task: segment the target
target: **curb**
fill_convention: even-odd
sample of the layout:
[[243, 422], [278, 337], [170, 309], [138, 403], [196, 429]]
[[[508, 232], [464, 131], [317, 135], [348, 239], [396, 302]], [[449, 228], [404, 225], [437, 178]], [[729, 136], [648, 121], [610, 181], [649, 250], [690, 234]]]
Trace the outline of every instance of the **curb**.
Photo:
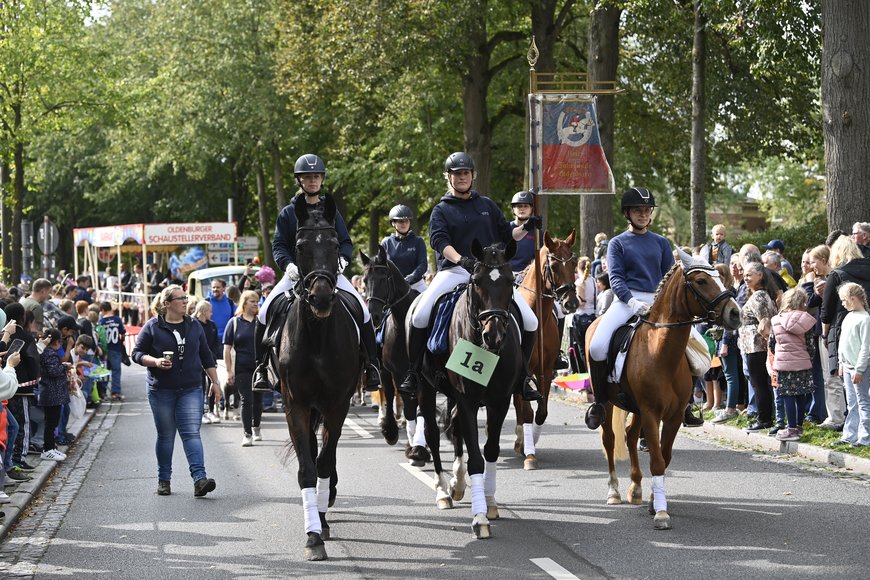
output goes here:
[[[35, 466], [35, 470], [31, 473], [32, 479], [18, 484], [13, 488], [5, 488], [11, 499], [10, 503], [0, 504], [0, 511], [5, 512], [5, 518], [0, 518], [0, 540], [4, 539], [8, 532], [27, 508], [56, 470], [59, 462], [48, 460], [39, 460], [39, 464]], [[87, 409], [83, 417], [67, 428], [78, 440], [80, 436], [99, 409]], [[58, 449], [65, 452], [68, 448], [58, 445]]]

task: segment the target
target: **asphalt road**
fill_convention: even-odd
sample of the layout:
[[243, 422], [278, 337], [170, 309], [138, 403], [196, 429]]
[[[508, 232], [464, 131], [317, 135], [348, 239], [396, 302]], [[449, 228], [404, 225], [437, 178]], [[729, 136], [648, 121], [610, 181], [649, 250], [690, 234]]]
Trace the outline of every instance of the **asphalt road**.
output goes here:
[[[494, 522], [492, 540], [476, 540], [471, 531], [470, 494], [452, 510], [437, 511], [431, 482], [432, 468], [411, 468], [403, 456], [404, 430], [399, 444], [391, 448], [379, 437], [376, 412], [367, 407], [353, 407], [339, 445], [339, 497], [328, 515], [332, 533], [326, 562], [305, 562], [302, 556], [304, 535], [295, 461], [285, 464], [283, 457], [288, 434], [283, 414], [263, 414], [264, 441], [242, 449], [240, 422], [203, 426], [207, 470], [217, 480], [217, 490], [204, 499], [195, 499], [180, 441], [176, 447], [172, 496], [157, 496], [153, 423], [144, 392], [142, 369], [124, 369], [126, 402], [102, 407], [65, 462], [0, 547], [0, 574], [10, 578], [254, 578], [313, 577], [370, 578], [740, 578], [867, 578], [870, 574], [867, 533], [870, 528], [870, 482], [867, 478], [773, 454], [730, 448], [683, 433], [679, 436], [666, 481], [673, 530], [655, 531], [645, 506], [606, 506], [606, 467], [597, 435], [583, 426], [581, 409], [568, 402], [555, 402], [539, 444], [540, 470], [527, 472], [513, 452], [513, 427], [509, 421], [503, 434], [497, 493], [502, 518]], [[628, 465], [621, 465], [623, 495], [628, 488]]]

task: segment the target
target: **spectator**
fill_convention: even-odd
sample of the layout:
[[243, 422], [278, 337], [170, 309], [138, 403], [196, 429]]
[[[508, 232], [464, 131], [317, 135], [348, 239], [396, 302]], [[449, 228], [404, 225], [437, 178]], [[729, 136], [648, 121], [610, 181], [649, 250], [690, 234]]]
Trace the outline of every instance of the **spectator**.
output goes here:
[[159, 294], [166, 284], [165, 280], [165, 276], [161, 273], [157, 264], [152, 262], [149, 266], [149, 273], [147, 281], [150, 295], [155, 295]]
[[[198, 320], [204, 332], [205, 338], [211, 352], [216, 360], [220, 359], [222, 355], [222, 348], [218, 336], [218, 330], [212, 319], [212, 308], [211, 303], [206, 300], [198, 301], [194, 314], [194, 317]], [[203, 369], [201, 380], [206, 409], [201, 422], [208, 424], [221, 422], [217, 407], [218, 401], [210, 392], [211, 381]]]
[[61, 412], [61, 406], [69, 403], [69, 385], [68, 372], [71, 367], [71, 363], [61, 361], [59, 353], [62, 343], [61, 331], [54, 329], [48, 329], [45, 334], [46, 345], [40, 356], [40, 370], [41, 374], [39, 394], [39, 404], [43, 409], [45, 415], [43, 441], [43, 451], [40, 458], [47, 460], [62, 461], [68, 458], [65, 454], [56, 449], [55, 430], [58, 426]]
[[782, 268], [786, 269], [793, 280], [794, 278], [794, 270], [792, 266], [784, 256], [785, 247], [782, 240], [774, 239], [763, 246], [763, 249], [773, 251], [779, 254], [782, 258], [781, 263]]
[[764, 273], [764, 267], [758, 262], [746, 262], [744, 266], [744, 278], [748, 292], [748, 297], [743, 308], [743, 324], [738, 330], [738, 345], [745, 358], [752, 386], [754, 387], [758, 414], [757, 420], [745, 429], [749, 432], [753, 432], [771, 428], [773, 416], [773, 392], [769, 374], [766, 367], [767, 361], [767, 342], [770, 331], [770, 320], [776, 313], [776, 307], [772, 297], [775, 289], [767, 283]]
[[[0, 373], [0, 503], [9, 503], [10, 497], [2, 490], [5, 483], [6, 473], [3, 459], [9, 442], [7, 427], [10, 416], [6, 409], [7, 401], [13, 397], [18, 389], [18, 385], [15, 370], [20, 361], [20, 353], [14, 353], [6, 358], [5, 365]], [[0, 321], [5, 322], [5, 313], [0, 319]], [[21, 472], [20, 477], [30, 478]], [[12, 477], [12, 481], [18, 481]]]
[[866, 222], [856, 222], [852, 227], [852, 231], [851, 236], [858, 246], [865, 258], [870, 258], [870, 223]]
[[241, 296], [241, 291], [238, 286], [230, 285], [226, 287], [225, 293], [227, 297], [230, 301], [234, 308], [239, 303]]
[[870, 392], [870, 377], [867, 373], [868, 361], [870, 357], [870, 315], [868, 311], [867, 292], [859, 285], [848, 281], [839, 288], [838, 294], [848, 313], [842, 323], [838, 354], [840, 374], [844, 381], [848, 409], [841, 439], [837, 443], [843, 444], [848, 443], [855, 447], [870, 445]]
[[63, 298], [73, 301], [75, 303], [78, 293], [78, 287], [72, 284], [64, 285], [61, 292]]
[[576, 314], [585, 314], [590, 316], [590, 324], [596, 315], [596, 308], [597, 288], [596, 281], [590, 276], [591, 262], [589, 258], [585, 256], [581, 256], [578, 260], [576, 269], [575, 290], [576, 295], [579, 301], [579, 306]]
[[711, 230], [711, 235], [712, 241], [703, 245], [700, 251], [700, 256], [712, 265], [719, 263], [729, 265], [733, 251], [733, 248], [725, 241], [726, 231], [724, 224], [716, 224]]
[[4, 326], [0, 347], [0, 351], [7, 351], [12, 341], [18, 338], [25, 343], [21, 350], [21, 362], [15, 368], [20, 388], [6, 406], [10, 416], [7, 432], [14, 431], [8, 439], [4, 466], [8, 477], [18, 480], [29, 479], [22, 471], [32, 469], [24, 459], [28, 450], [31, 428], [28, 412], [39, 377], [40, 369], [40, 360], [34, 337], [26, 330], [28, 322], [28, 314], [22, 304], [16, 302], [8, 304], [5, 308], [5, 313], [9, 322]]
[[89, 276], [84, 274], [77, 277], [76, 282], [78, 289], [78, 291], [74, 301], [84, 300], [90, 304], [94, 301], [90, 292], [90, 286], [91, 282]]
[[234, 317], [226, 325], [223, 339], [224, 349], [223, 356], [227, 370], [227, 384], [235, 386], [241, 400], [241, 411], [243, 431], [242, 447], [249, 447], [256, 441], [262, 440], [260, 426], [263, 407], [262, 392], [252, 390], [253, 373], [256, 367], [256, 359], [254, 349], [256, 319], [259, 308], [259, 298], [254, 291], [248, 290], [243, 293]]
[[232, 302], [226, 295], [227, 282], [222, 279], [217, 279], [211, 282], [211, 290], [206, 298], [212, 304], [212, 319], [217, 327], [220, 341], [223, 342], [224, 331], [228, 322], [233, 316], [235, 306]]
[[146, 385], [157, 432], [156, 452], [158, 465], [158, 495], [171, 495], [172, 458], [176, 435], [180, 435], [194, 483], [194, 497], [203, 497], [217, 487], [214, 479], [208, 477], [205, 469], [203, 448], [200, 434], [203, 405], [200, 374], [203, 368], [212, 381], [211, 394], [216, 397], [220, 396], [214, 358], [208, 347], [201, 325], [185, 315], [187, 296], [179, 285], [169, 285], [155, 299], [152, 307], [156, 316], [147, 322], [138, 335], [132, 359], [147, 369]]
[[762, 256], [762, 264], [772, 272], [779, 274], [779, 275], [786, 284], [788, 289], [794, 288], [797, 284], [796, 280], [789, 273], [782, 265], [782, 257], [777, 252], [771, 251], [767, 251]]
[[50, 308], [52, 314], [49, 321], [48, 327], [54, 328], [56, 323], [58, 308], [49, 300], [52, 288], [52, 283], [48, 280], [44, 278], [39, 278], [34, 281], [32, 285], [32, 290], [29, 297], [22, 298], [21, 302], [27, 310], [33, 313], [34, 321], [32, 331], [36, 336], [40, 336], [46, 324], [45, 318]]
[[596, 317], [602, 316], [610, 306], [613, 301], [614, 297], [613, 291], [610, 287], [609, 274], [605, 271], [601, 271], [596, 277], [596, 283], [598, 290], [598, 295], [596, 299]]
[[121, 319], [116, 313], [112, 303], [105, 301], [100, 304], [100, 318], [99, 323], [105, 331], [107, 348], [106, 354], [109, 366], [112, 372], [111, 379], [111, 400], [116, 401], [124, 401], [121, 386], [121, 370], [125, 347], [124, 341], [126, 333], [126, 329]]
[[104, 287], [107, 292], [114, 293], [120, 293], [120, 282], [118, 276], [115, 275], [111, 266], [107, 266], [105, 270]]
[[828, 417], [825, 402], [825, 379], [822, 363], [822, 352], [824, 348], [821, 337], [821, 323], [819, 317], [819, 307], [821, 303], [821, 296], [815, 292], [815, 274], [811, 257], [813, 251], [809, 249], [804, 252], [801, 262], [802, 275], [797, 285], [802, 288], [808, 296], [807, 311], [817, 320], [813, 331], [812, 368], [812, 375], [814, 387], [811, 399], [808, 403], [807, 413], [805, 421], [815, 424], [823, 422]]

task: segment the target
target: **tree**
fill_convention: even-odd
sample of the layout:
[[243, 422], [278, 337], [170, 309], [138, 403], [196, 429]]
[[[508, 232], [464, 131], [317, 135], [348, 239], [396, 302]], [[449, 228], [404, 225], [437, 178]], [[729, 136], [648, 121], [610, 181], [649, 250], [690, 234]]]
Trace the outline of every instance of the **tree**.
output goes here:
[[690, 172], [692, 237], [691, 242], [693, 247], [703, 244], [707, 237], [706, 232], [705, 186], [706, 174], [706, 97], [705, 93], [706, 53], [706, 29], [707, 23], [702, 0], [693, 0], [694, 28], [692, 59], [692, 118]]
[[822, 4], [824, 39], [822, 74], [823, 127], [827, 183], [828, 221], [830, 228], [849, 231], [855, 221], [866, 221], [870, 213], [870, 167], [866, 160], [870, 133], [870, 102], [866, 99], [870, 90], [870, 46], [867, 42], [867, 32], [870, 28], [870, 3], [844, 0], [825, 0]]

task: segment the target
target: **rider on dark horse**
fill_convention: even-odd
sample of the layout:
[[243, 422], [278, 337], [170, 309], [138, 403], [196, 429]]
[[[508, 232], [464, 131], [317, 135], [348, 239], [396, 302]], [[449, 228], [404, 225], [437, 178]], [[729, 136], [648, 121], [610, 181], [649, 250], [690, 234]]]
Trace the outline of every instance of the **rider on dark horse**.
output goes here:
[[[675, 262], [670, 242], [665, 238], [649, 230], [656, 205], [654, 196], [648, 189], [635, 187], [624, 192], [621, 205], [623, 214], [629, 225], [627, 230], [614, 238], [608, 244], [606, 262], [611, 286], [616, 298], [601, 319], [589, 347], [590, 358], [589, 371], [595, 397], [595, 401], [587, 411], [585, 422], [590, 429], [597, 429], [605, 419], [604, 403], [607, 399], [608, 368], [607, 359], [609, 343], [614, 332], [634, 315], [643, 315], [648, 312], [659, 284]], [[687, 406], [684, 422], [685, 426], [698, 426], [704, 422], [695, 417]]]
[[383, 239], [381, 244], [387, 256], [399, 270], [412, 289], [422, 292], [427, 288], [423, 277], [428, 268], [427, 255], [424, 241], [411, 228], [411, 222], [414, 218], [413, 211], [406, 205], [400, 204], [393, 207], [389, 213], [389, 222], [396, 231]]
[[[272, 246], [273, 256], [277, 264], [285, 273], [264, 302], [259, 311], [255, 345], [258, 364], [254, 373], [253, 386], [254, 390], [269, 390], [268, 369], [270, 350], [263, 344], [266, 328], [267, 313], [272, 300], [280, 294], [294, 287], [299, 275], [295, 262], [296, 256], [296, 246], [297, 220], [294, 207], [298, 203], [307, 203], [310, 209], [322, 206], [321, 190], [326, 173], [325, 163], [318, 155], [307, 154], [298, 158], [295, 164], [294, 173], [299, 189], [295, 197], [280, 213], [277, 219]], [[361, 353], [366, 362], [366, 391], [378, 390], [380, 379], [374, 331], [369, 312], [363, 299], [340, 271], [337, 275], [337, 288], [352, 294], [360, 303], [364, 317], [363, 323], [360, 327], [360, 338]], [[353, 247], [343, 217], [336, 211], [335, 218], [335, 229], [339, 241], [342, 266], [346, 266], [352, 257]]]
[[[529, 232], [540, 226], [540, 218], [533, 216], [522, 225], [512, 228], [495, 202], [473, 190], [474, 162], [468, 153], [458, 152], [450, 155], [445, 162], [444, 168], [448, 191], [432, 211], [429, 228], [430, 244], [435, 251], [438, 271], [431, 284], [421, 296], [412, 314], [409, 341], [410, 370], [398, 390], [415, 397], [420, 385], [420, 375], [431, 312], [438, 298], [460, 284], [469, 282], [476, 261], [471, 252], [472, 240], [477, 239], [483, 247], [521, 239]], [[528, 369], [528, 362], [534, 347], [538, 322], [533, 312], [514, 289], [514, 301], [522, 315], [522, 350], [526, 371], [521, 394], [525, 400], [537, 400], [542, 397], [535, 387]]]

